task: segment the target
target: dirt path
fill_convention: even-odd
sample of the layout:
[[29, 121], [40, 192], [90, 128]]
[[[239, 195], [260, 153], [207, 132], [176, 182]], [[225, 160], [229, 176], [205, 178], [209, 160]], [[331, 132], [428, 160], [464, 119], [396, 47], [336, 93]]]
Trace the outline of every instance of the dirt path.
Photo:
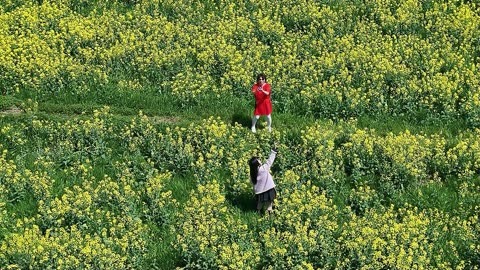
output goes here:
[[0, 115], [18, 115], [23, 113], [25, 112], [21, 109], [15, 106], [13, 106], [5, 110], [0, 111]]

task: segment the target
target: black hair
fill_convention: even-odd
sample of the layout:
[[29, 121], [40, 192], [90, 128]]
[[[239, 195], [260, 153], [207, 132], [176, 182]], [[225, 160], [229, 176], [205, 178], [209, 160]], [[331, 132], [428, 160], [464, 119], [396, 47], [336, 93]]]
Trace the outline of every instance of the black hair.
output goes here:
[[262, 78], [266, 81], [265, 82], [267, 81], [266, 75], [263, 73], [261, 73], [257, 75], [257, 81], [261, 78]]
[[258, 159], [258, 157], [252, 157], [249, 161], [248, 163], [250, 168], [250, 178], [251, 182], [255, 185], [257, 182], [258, 168], [259, 170], [260, 163]]

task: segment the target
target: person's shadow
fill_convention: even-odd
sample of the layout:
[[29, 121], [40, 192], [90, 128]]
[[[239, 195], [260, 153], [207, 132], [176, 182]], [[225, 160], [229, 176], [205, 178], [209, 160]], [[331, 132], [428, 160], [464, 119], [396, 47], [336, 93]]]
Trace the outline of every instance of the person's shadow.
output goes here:
[[241, 194], [234, 196], [230, 195], [230, 196], [227, 195], [226, 199], [233, 205], [237, 207], [239, 209], [244, 212], [255, 212], [256, 210], [256, 204], [255, 199], [251, 193], [241, 193]]
[[234, 113], [231, 120], [231, 124], [233, 125], [236, 123], [240, 124], [243, 127], [250, 128], [252, 123], [252, 122], [251, 118], [247, 115], [239, 113]]

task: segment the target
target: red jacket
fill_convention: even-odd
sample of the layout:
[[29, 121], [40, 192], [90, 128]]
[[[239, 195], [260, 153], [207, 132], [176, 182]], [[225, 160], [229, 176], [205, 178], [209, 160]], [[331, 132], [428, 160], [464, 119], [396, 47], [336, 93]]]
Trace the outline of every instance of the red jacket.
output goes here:
[[[252, 93], [254, 94], [255, 100], [255, 106], [254, 115], [267, 115], [271, 114], [272, 110], [272, 106], [270, 97], [271, 95], [271, 88], [269, 84], [265, 82], [263, 86], [259, 86], [258, 84], [254, 84], [251, 89]], [[269, 92], [267, 94], [261, 91], [260, 89], [262, 89], [267, 92]]]

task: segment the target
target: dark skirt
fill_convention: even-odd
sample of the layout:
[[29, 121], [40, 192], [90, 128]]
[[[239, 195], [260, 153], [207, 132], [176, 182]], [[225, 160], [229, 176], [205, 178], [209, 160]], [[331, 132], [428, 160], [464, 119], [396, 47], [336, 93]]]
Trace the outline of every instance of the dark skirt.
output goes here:
[[273, 188], [265, 192], [258, 194], [256, 194], [256, 201], [259, 202], [266, 202], [273, 201], [276, 197], [277, 194], [275, 188]]

